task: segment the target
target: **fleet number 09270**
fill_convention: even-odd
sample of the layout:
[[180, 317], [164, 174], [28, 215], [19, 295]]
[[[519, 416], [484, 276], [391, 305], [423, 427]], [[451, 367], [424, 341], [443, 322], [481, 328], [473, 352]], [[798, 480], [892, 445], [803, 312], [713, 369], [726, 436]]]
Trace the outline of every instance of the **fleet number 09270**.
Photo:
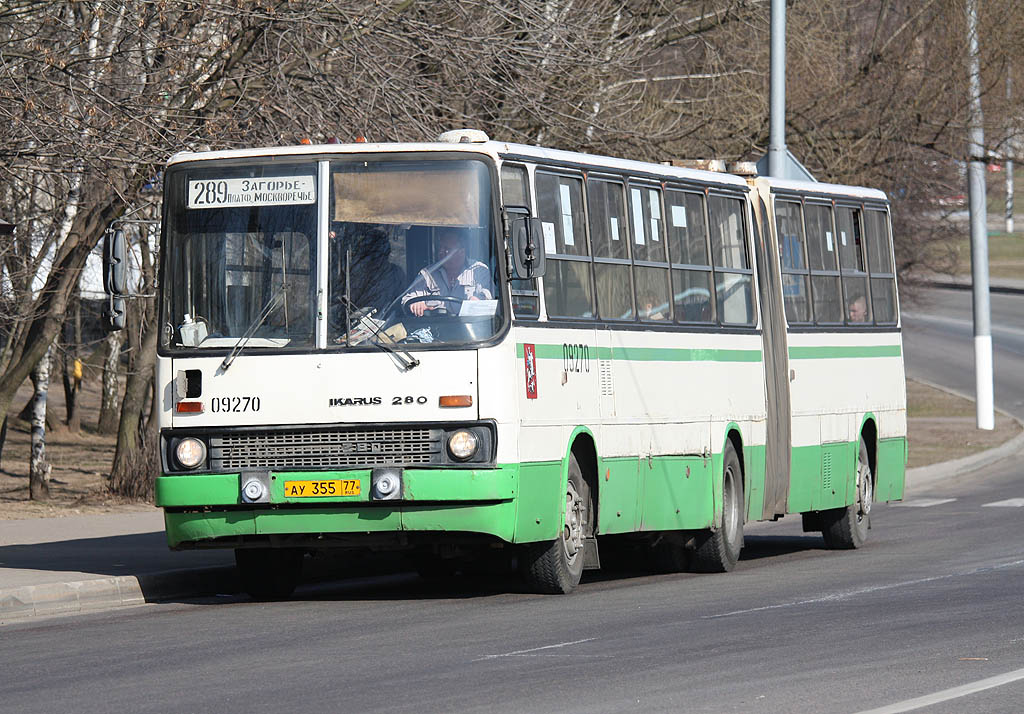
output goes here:
[[246, 412], [250, 411], [254, 412], [260, 410], [260, 398], [257, 396], [227, 396], [223, 397], [213, 397], [211, 400], [211, 412]]

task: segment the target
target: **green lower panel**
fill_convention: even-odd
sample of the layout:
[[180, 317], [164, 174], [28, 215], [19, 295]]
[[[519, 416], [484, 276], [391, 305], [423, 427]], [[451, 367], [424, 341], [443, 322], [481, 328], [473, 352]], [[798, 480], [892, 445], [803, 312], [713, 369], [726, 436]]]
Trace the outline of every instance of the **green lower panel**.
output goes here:
[[513, 538], [515, 506], [513, 500], [490, 504], [418, 505], [405, 504], [397, 508], [373, 506], [296, 509], [276, 509], [268, 508], [239, 511], [185, 513], [165, 512], [165, 523], [170, 547], [174, 547], [186, 542], [201, 542], [218, 538], [259, 535], [338, 533], [365, 533], [411, 531], [456, 532], [489, 534], [510, 542]]
[[765, 464], [766, 458], [766, 450], [764, 446], [749, 446], [744, 446], [744, 477], [747, 521], [757, 521], [762, 519], [764, 504], [766, 468]]
[[816, 508], [821, 509], [840, 508], [856, 500], [856, 483], [857, 443], [828, 443], [821, 446], [821, 488]]
[[212, 506], [236, 505], [241, 504], [239, 474], [213, 474], [211, 475], [165, 476], [155, 478], [155, 499], [157, 507]]
[[396, 531], [401, 530], [401, 517], [398, 509], [373, 506], [339, 507], [295, 510], [282, 509], [254, 511], [255, 532], [260, 535], [283, 534], [336, 533], [366, 533]]
[[624, 458], [607, 458], [602, 460], [598, 476], [599, 488], [598, 521], [599, 533], [604, 534], [628, 533], [636, 531], [640, 525], [641, 505], [643, 498], [639, 485], [641, 483], [637, 456]]
[[165, 525], [169, 547], [175, 547], [184, 542], [199, 542], [224, 537], [252, 536], [256, 533], [254, 515], [253, 511], [182, 513], [165, 512]]
[[509, 542], [515, 541], [515, 529], [516, 503], [511, 500], [497, 503], [478, 505], [464, 505], [460, 504], [440, 506], [429, 505], [404, 507], [401, 512], [402, 528], [407, 531], [436, 531], [476, 533], [488, 534]]
[[711, 526], [714, 510], [714, 500], [712, 494], [712, 460], [699, 457], [674, 457], [670, 456], [639, 461], [639, 467], [644, 479], [641, 531], [652, 531], [707, 528]]
[[519, 467], [519, 487], [515, 520], [515, 531], [514, 538], [516, 542], [533, 542], [553, 539], [558, 535], [561, 525], [561, 510], [564, 499], [563, 484], [563, 465], [558, 461], [525, 463]]
[[[411, 501], [482, 501], [511, 499], [515, 496], [519, 467], [512, 465], [489, 469], [406, 469], [403, 473], [403, 499]], [[370, 500], [370, 470], [352, 471], [329, 471], [277, 473], [271, 475], [270, 498], [272, 503], [364, 503]], [[160, 476], [156, 480], [156, 505], [163, 507], [220, 506], [242, 504], [240, 493], [241, 486], [239, 474], [199, 474], [193, 475]], [[284, 495], [286, 481], [353, 479], [360, 481], [359, 495], [316, 498], [297, 498]]]
[[876, 462], [876, 486], [875, 497], [876, 501], [886, 501], [901, 500], [904, 495], [906, 459], [906, 438], [901, 438], [881, 439], [878, 444], [878, 452]]
[[798, 513], [816, 510], [820, 509], [821, 479], [821, 467], [822, 459], [820, 446], [793, 447], [791, 455], [790, 479], [787, 512], [792, 513]]

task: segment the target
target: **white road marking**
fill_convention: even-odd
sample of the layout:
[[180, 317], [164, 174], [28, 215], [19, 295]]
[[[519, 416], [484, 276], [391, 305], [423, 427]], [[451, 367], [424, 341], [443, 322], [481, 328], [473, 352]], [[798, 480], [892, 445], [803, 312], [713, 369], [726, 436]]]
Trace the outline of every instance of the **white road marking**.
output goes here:
[[991, 677], [957, 687], [944, 690], [920, 697], [899, 702], [879, 708], [864, 711], [859, 714], [898, 714], [933, 705], [1024, 679], [1024, 669], [1019, 669], [1004, 674]]
[[920, 499], [914, 499], [906, 501], [890, 503], [889, 506], [900, 507], [930, 507], [955, 501], [955, 498], [947, 498], [943, 499], [937, 498], [924, 498]]
[[983, 507], [1024, 507], [1024, 498], [1013, 498], [1000, 501], [983, 504]]
[[1024, 559], [1006, 563], [976, 568], [966, 572], [952, 573], [881, 585], [865, 587], [843, 592], [831, 593], [817, 597], [775, 604], [711, 615], [705, 615], [700, 619], [715, 619], [776, 609], [795, 607], [805, 605], [848, 600], [861, 595], [898, 588], [965, 576], [969, 576], [1024, 565]]
[[499, 654], [489, 655], [479, 658], [476, 661], [505, 657], [526, 655], [545, 650], [560, 648], [592, 641], [597, 638], [588, 638], [579, 640], [550, 645], [534, 648]]

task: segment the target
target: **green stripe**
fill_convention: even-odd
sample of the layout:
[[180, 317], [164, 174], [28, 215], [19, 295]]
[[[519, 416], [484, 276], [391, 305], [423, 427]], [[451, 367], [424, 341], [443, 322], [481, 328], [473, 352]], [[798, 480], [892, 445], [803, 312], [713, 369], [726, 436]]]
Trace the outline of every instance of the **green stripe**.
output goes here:
[[[624, 361], [697, 362], [760, 362], [762, 358], [762, 350], [716, 349], [650, 348], [634, 347], [618, 347], [612, 348], [602, 347], [593, 349], [593, 353], [598, 359]], [[535, 344], [536, 359], [563, 359], [563, 345], [544, 344]], [[522, 343], [516, 345], [517, 357], [524, 357], [524, 347]]]
[[901, 356], [901, 345], [877, 345], [875, 346], [823, 346], [789, 347], [789, 359], [819, 359], [852, 358], [897, 357]]

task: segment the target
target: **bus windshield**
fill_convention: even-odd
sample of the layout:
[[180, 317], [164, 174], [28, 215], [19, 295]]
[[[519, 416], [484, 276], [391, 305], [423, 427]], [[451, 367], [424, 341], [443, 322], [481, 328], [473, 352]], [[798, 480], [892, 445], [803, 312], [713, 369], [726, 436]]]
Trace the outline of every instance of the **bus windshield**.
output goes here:
[[447, 160], [335, 161], [331, 167], [330, 228], [328, 238], [329, 345], [355, 346], [369, 340], [388, 341], [409, 345], [462, 343], [490, 338], [501, 324], [489, 171], [481, 160]]
[[[386, 343], [415, 347], [472, 343], [492, 337], [502, 324], [490, 173], [486, 163], [472, 159], [397, 159], [370, 161], [357, 157], [331, 160], [327, 191], [318, 190], [318, 165], [313, 162], [189, 167], [169, 172], [166, 183], [166, 221], [163, 287], [164, 328], [160, 339], [163, 349], [232, 348], [245, 337], [245, 349], [311, 349], [316, 345], [318, 315], [323, 317], [327, 349], [337, 350]], [[326, 294], [326, 315], [321, 315], [317, 305]], [[318, 234], [318, 219], [327, 216], [326, 229]], [[317, 279], [325, 264], [324, 285]]]

